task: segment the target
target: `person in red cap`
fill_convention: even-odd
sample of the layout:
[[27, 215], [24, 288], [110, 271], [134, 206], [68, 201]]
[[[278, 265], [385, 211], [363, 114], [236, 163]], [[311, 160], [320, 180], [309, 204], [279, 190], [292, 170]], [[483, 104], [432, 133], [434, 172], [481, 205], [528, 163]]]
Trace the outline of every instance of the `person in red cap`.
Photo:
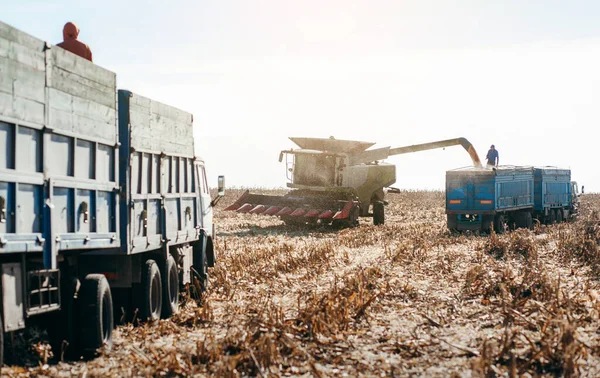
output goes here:
[[92, 62], [92, 54], [91, 50], [88, 45], [76, 39], [79, 34], [79, 30], [75, 24], [71, 22], [67, 22], [63, 29], [63, 37], [64, 41], [56, 45], [70, 52], [86, 59]]

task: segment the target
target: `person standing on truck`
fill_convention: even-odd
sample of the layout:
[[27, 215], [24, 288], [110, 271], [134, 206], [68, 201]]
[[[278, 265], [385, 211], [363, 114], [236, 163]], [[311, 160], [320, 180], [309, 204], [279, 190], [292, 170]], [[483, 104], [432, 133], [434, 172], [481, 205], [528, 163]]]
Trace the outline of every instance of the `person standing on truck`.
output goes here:
[[488, 152], [486, 157], [487, 161], [487, 168], [492, 168], [496, 167], [497, 169], [499, 162], [499, 155], [497, 150], [496, 150], [494, 145], [492, 144], [489, 151]]
[[92, 62], [92, 54], [91, 50], [88, 45], [78, 40], [77, 39], [80, 31], [76, 25], [71, 22], [67, 22], [63, 29], [63, 42], [56, 45], [70, 52], [88, 60]]

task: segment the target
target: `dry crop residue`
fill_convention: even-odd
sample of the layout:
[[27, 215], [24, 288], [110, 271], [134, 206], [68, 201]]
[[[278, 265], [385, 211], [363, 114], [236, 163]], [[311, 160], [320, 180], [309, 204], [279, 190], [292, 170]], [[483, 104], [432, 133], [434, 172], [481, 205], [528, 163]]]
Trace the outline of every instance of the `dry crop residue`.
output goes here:
[[232, 189], [216, 209], [218, 262], [211, 272], [210, 289], [200, 305], [190, 300], [174, 319], [140, 326], [122, 325], [115, 332], [113, 350], [87, 362], [63, 363], [41, 367], [2, 368], [6, 376], [191, 376], [429, 376], [600, 376], [600, 354], [599, 331], [600, 291], [597, 278], [600, 265], [599, 195], [582, 196], [582, 212], [577, 221], [528, 231], [520, 230], [505, 235], [473, 236], [451, 234], [445, 229], [444, 196], [442, 192], [404, 192], [388, 195], [385, 225], [374, 227], [368, 219], [361, 219], [361, 227], [341, 230], [284, 226], [277, 218], [221, 211], [242, 192]]

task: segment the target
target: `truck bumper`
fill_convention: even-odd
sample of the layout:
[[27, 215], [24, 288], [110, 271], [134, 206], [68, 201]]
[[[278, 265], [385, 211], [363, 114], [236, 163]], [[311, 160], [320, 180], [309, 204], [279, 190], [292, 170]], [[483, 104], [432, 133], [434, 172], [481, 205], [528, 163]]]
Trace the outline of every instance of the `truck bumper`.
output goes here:
[[448, 228], [458, 231], [477, 231], [488, 230], [493, 222], [494, 216], [487, 214], [448, 214]]

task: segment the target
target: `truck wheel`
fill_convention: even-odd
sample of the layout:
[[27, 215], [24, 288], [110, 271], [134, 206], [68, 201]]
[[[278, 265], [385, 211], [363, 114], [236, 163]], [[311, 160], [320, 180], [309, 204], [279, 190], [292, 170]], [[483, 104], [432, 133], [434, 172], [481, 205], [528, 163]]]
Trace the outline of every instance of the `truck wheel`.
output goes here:
[[160, 319], [162, 307], [162, 287], [160, 271], [155, 261], [149, 258], [144, 264], [142, 272], [142, 296], [141, 311], [140, 311], [142, 320], [155, 321]]
[[556, 222], [556, 214], [554, 210], [552, 209], [550, 209], [547, 217], [546, 220], [547, 225], [554, 225]]
[[505, 230], [505, 219], [503, 215], [497, 215], [494, 222], [494, 229], [497, 234], [503, 234]]
[[384, 203], [380, 201], [378, 201], [373, 203], [373, 224], [376, 225], [383, 225], [385, 221], [385, 210]]
[[80, 296], [80, 310], [82, 326], [81, 339], [82, 348], [86, 355], [93, 355], [97, 349], [103, 346], [110, 348], [112, 345], [113, 313], [112, 299], [109, 284], [104, 275], [100, 274], [88, 274], [82, 282]]
[[79, 307], [75, 295], [79, 281], [75, 276], [66, 274], [61, 277], [60, 290], [61, 310], [49, 319], [52, 323], [48, 328], [48, 334], [54, 357], [59, 361], [63, 361], [66, 358], [79, 358], [76, 354], [80, 351], [79, 342], [81, 331], [81, 318], [77, 312]]
[[480, 232], [481, 231], [486, 233], [490, 233], [494, 222], [494, 217], [490, 215], [483, 215], [482, 218], [482, 223]]
[[162, 286], [163, 288], [163, 299], [162, 317], [165, 319], [170, 317], [178, 311], [179, 299], [179, 278], [178, 269], [174, 259], [170, 254], [165, 262], [165, 266], [162, 274], [163, 280]]
[[447, 214], [447, 227], [449, 230], [454, 232], [457, 231], [457, 219], [459, 217], [455, 214]]
[[533, 230], [533, 221], [532, 214], [529, 212], [528, 211], [525, 215], [525, 224], [527, 229], [532, 230]]
[[563, 221], [563, 214], [562, 209], [556, 209], [556, 223], [562, 223]]
[[[191, 280], [192, 284], [198, 283], [202, 292], [205, 292], [208, 288], [208, 263], [205, 248], [204, 250], [202, 241], [200, 241], [194, 246], [193, 259], [193, 267]], [[206, 244], [208, 246], [208, 240]], [[202, 293], [198, 293], [199, 295]]]

